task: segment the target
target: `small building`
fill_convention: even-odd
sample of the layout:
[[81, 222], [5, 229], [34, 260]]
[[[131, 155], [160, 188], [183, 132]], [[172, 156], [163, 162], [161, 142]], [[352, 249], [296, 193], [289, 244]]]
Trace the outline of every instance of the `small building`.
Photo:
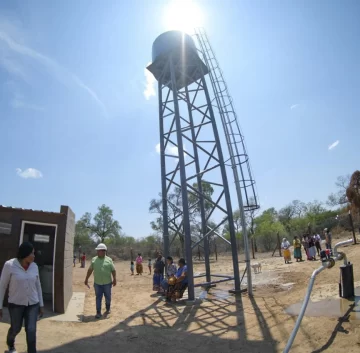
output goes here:
[[[73, 249], [75, 229], [75, 215], [69, 206], [61, 206], [59, 213], [41, 211], [0, 206], [0, 272], [6, 261], [17, 256], [18, 247], [24, 241], [29, 241], [35, 246], [35, 261], [39, 267], [40, 279], [42, 287], [45, 305], [50, 307], [55, 313], [64, 313], [72, 296]], [[7, 302], [7, 296], [4, 301]]]

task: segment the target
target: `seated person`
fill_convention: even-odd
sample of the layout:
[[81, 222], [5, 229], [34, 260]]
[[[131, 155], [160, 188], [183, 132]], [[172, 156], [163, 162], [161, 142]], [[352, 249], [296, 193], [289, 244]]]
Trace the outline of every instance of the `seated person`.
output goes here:
[[184, 259], [182, 258], [181, 258], [178, 263], [179, 267], [175, 276], [176, 279], [174, 284], [169, 283], [167, 298], [168, 301], [176, 302], [176, 300], [182, 298], [183, 294], [186, 289], [188, 284], [187, 271], [187, 267]]
[[169, 286], [168, 282], [169, 278], [174, 277], [176, 274], [177, 270], [176, 266], [173, 262], [173, 258], [170, 256], [168, 256], [166, 260], [167, 261], [167, 265], [166, 278], [162, 280], [161, 285], [162, 290], [165, 292], [167, 291]]

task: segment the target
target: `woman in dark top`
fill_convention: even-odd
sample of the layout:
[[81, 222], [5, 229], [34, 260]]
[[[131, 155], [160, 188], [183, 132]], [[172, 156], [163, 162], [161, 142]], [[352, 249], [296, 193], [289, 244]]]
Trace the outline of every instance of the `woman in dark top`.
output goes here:
[[155, 291], [159, 292], [161, 288], [160, 287], [162, 281], [164, 277], [164, 272], [165, 264], [162, 259], [162, 255], [159, 254], [154, 264], [153, 286], [153, 291]]
[[316, 250], [314, 238], [309, 235], [308, 236], [308, 242], [309, 246], [308, 253], [308, 259], [311, 260], [316, 260]]

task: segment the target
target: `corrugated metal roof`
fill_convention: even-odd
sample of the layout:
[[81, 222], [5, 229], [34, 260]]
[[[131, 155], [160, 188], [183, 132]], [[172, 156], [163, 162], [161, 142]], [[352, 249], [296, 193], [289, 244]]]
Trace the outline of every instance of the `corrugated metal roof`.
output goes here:
[[39, 212], [49, 214], [55, 214], [60, 215], [58, 214], [63, 214], [65, 213], [57, 212], [53, 212], [41, 210], [27, 209], [22, 208], [18, 208], [10, 206], [0, 205], [0, 210], [3, 209], [15, 211], [24, 211]]

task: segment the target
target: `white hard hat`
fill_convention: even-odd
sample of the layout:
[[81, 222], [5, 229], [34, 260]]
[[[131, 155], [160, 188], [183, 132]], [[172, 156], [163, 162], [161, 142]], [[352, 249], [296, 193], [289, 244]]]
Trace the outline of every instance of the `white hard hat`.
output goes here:
[[98, 244], [98, 245], [95, 250], [98, 251], [103, 250], [107, 251], [107, 246], [105, 244], [102, 243]]

